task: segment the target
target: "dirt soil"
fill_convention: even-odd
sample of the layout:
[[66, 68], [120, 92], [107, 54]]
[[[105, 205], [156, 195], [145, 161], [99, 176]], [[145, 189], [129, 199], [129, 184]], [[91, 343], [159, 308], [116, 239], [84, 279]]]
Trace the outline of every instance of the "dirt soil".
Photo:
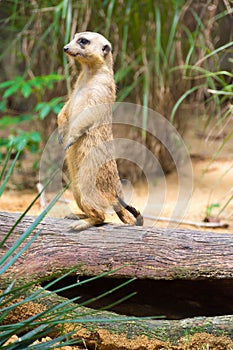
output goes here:
[[[134, 340], [130, 340], [121, 335], [111, 334], [105, 330], [101, 330], [88, 334], [88, 331], [84, 330], [80, 330], [71, 338], [77, 339], [77, 345], [59, 347], [56, 349], [67, 350], [83, 350], [87, 349], [92, 350], [92, 349], [101, 350], [233, 350], [233, 342], [228, 337], [222, 336], [216, 336], [205, 333], [197, 333], [192, 336], [183, 337], [178, 340], [177, 345], [173, 345], [168, 342], [164, 342], [156, 339], [150, 340], [145, 336], [138, 337]], [[20, 340], [19, 336], [13, 335], [4, 345], [5, 346]], [[34, 344], [42, 344], [51, 340], [49, 336], [46, 337], [34, 342]], [[44, 349], [48, 350], [45, 345]]]

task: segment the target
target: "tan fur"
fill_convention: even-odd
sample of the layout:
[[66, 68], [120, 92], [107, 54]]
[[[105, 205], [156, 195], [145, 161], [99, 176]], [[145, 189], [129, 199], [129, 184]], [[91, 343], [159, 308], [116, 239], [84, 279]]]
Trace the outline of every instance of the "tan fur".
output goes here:
[[65, 148], [67, 152], [67, 162], [73, 189], [73, 194], [77, 204], [84, 213], [88, 216], [88, 220], [79, 220], [72, 228], [79, 230], [105, 221], [105, 213], [109, 206], [112, 206], [122, 221], [129, 224], [136, 224], [136, 219], [118, 202], [118, 197], [123, 199], [123, 195], [120, 181], [117, 169], [112, 142], [112, 105], [115, 100], [115, 85], [112, 64], [111, 44], [100, 34], [91, 32], [77, 33], [74, 38], [69, 44], [64, 47], [64, 51], [80, 63], [82, 69], [74, 88], [70, 98], [64, 106], [58, 116], [58, 122], [59, 138], [60, 142], [65, 142]]

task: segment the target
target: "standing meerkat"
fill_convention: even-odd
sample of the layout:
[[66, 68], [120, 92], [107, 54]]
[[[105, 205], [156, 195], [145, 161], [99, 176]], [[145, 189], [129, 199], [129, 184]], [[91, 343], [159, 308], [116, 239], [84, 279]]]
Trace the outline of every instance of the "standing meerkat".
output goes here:
[[112, 129], [112, 106], [115, 101], [115, 86], [113, 68], [112, 50], [110, 42], [101, 34], [92, 32], [76, 33], [73, 40], [63, 48], [65, 53], [81, 63], [81, 71], [70, 97], [58, 115], [58, 125], [59, 141], [65, 143], [66, 158], [72, 185], [73, 194], [78, 207], [85, 213], [86, 218], [78, 221], [70, 227], [77, 230], [81, 230], [104, 222], [107, 209], [112, 207], [124, 224], [143, 225], [143, 219], [139, 211], [124, 202], [122, 188], [114, 155]]

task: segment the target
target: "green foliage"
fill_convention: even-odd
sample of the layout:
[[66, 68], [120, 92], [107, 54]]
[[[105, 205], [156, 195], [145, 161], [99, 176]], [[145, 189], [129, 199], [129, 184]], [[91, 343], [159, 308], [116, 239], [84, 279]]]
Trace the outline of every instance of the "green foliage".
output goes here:
[[[227, 81], [232, 81], [233, 77], [233, 73], [228, 71], [215, 71], [194, 65], [186, 65], [181, 67], [175, 67], [174, 70], [180, 69], [184, 69], [185, 74], [185, 79], [190, 80], [202, 81], [202, 84], [197, 85], [187, 90], [178, 100], [174, 106], [171, 115], [171, 122], [174, 122], [174, 117], [177, 110], [180, 105], [187, 97], [195, 91], [200, 90], [206, 91], [208, 97], [206, 103], [208, 107], [213, 102], [216, 109], [215, 110], [216, 115], [220, 118], [223, 119], [228, 116], [232, 111], [233, 105], [231, 104], [233, 100], [233, 85]], [[211, 57], [217, 54], [217, 52], [224, 51], [226, 47], [226, 45], [215, 50], [201, 59], [203, 61], [207, 60], [211, 55]], [[229, 101], [229, 109], [225, 110], [225, 103]], [[233, 41], [229, 43], [228, 42], [227, 46], [233, 46]]]
[[64, 78], [62, 75], [54, 74], [49, 74], [51, 75], [42, 76], [38, 76], [28, 80], [21, 76], [16, 76], [14, 80], [9, 80], [4, 82], [0, 84], [0, 89], [2, 88], [6, 90], [3, 94], [3, 98], [5, 99], [16, 93], [21, 93], [25, 99], [26, 98], [27, 98], [33, 93], [37, 95], [43, 93], [44, 89], [52, 89], [54, 85], [54, 83], [59, 81]]
[[[183, 0], [162, 2], [150, 0], [138, 1], [127, 0], [121, 3], [114, 0], [104, 1], [82, 1], [74, 2], [63, 0], [58, 2], [51, 0], [37, 1], [23, 3], [11, 1], [6, 10], [6, 19], [1, 23], [8, 25], [8, 32], [13, 39], [11, 43], [7, 39], [0, 57], [7, 56], [13, 47], [17, 49], [11, 55], [19, 54], [14, 58], [19, 62], [26, 63], [25, 72], [30, 72], [37, 76], [43, 71], [46, 76], [57, 70], [63, 64], [67, 83], [70, 90], [69, 70], [62, 49], [63, 44], [67, 43], [76, 31], [87, 30], [99, 31], [108, 37], [113, 44], [115, 59], [116, 76], [119, 87], [119, 100], [130, 97], [131, 101], [137, 101], [149, 103], [150, 107], [160, 108], [162, 95], [166, 89], [175, 95], [175, 101], [190, 87], [182, 71], [174, 72], [173, 68], [182, 62], [184, 72], [189, 65], [203, 65], [203, 57], [211, 58], [214, 52], [218, 54], [232, 48], [228, 44], [213, 48], [214, 39], [211, 35], [213, 28], [221, 25], [223, 19], [232, 14], [228, 7], [208, 18], [208, 4], [202, 4], [199, 9], [192, 3], [188, 4]], [[30, 87], [26, 84], [23, 88], [23, 94], [29, 95]], [[146, 85], [143, 79], [138, 79], [143, 75], [147, 75], [149, 81]], [[219, 62], [221, 58], [216, 55], [215, 64]], [[148, 102], [144, 99], [148, 95]]]
[[9, 141], [8, 146], [12, 146], [16, 148], [16, 150], [20, 149], [22, 144], [26, 146], [29, 150], [32, 154], [33, 153], [37, 152], [39, 148], [39, 144], [41, 140], [41, 136], [39, 132], [27, 132], [20, 130], [17, 136], [10, 135], [9, 137]]
[[32, 116], [30, 115], [20, 115], [19, 117], [15, 116], [13, 118], [10, 116], [5, 116], [1, 117], [0, 122], [0, 130], [5, 128], [20, 124], [22, 122], [27, 121], [32, 119]]
[[39, 116], [42, 120], [51, 112], [55, 113], [53, 114], [58, 114], [62, 107], [63, 103], [63, 98], [59, 97], [58, 98], [54, 98], [52, 99], [48, 102], [42, 102], [38, 103], [35, 107], [35, 111], [39, 112]]
[[[11, 45], [8, 40], [1, 57], [9, 54], [11, 47], [16, 47], [21, 54], [17, 57], [17, 62], [26, 61], [25, 72], [33, 72], [34, 76], [40, 75], [43, 70], [46, 75], [58, 69], [63, 64], [68, 88], [70, 92], [69, 70], [61, 47], [69, 41], [76, 31], [87, 30], [99, 31], [108, 37], [113, 44], [115, 60], [116, 81], [119, 87], [118, 97], [119, 101], [130, 98], [131, 102], [136, 101], [157, 109], [169, 118], [173, 106], [163, 102], [163, 98], [169, 98], [173, 104], [191, 87], [184, 74], [186, 67], [199, 65], [205, 66], [203, 56], [211, 57], [212, 51], [216, 51], [215, 64], [220, 61], [218, 54], [229, 49], [232, 45], [222, 45], [222, 49], [211, 47], [213, 23], [220, 25], [225, 17], [229, 15], [229, 9], [224, 9], [214, 17], [203, 16], [209, 11], [208, 4], [201, 5], [200, 9], [196, 9], [195, 4], [186, 4], [185, 0], [156, 2], [152, 0], [140, 1], [125, 0], [122, 4], [114, 0], [106, 1], [85, 1], [73, 2], [64, 0], [57, 2], [50, 0], [23, 3], [15, 2], [8, 9], [8, 17], [13, 25], [9, 30], [13, 38]], [[25, 85], [23, 92], [26, 96], [29, 94], [30, 86]], [[174, 67], [182, 63], [184, 69], [174, 71]], [[198, 89], [193, 91], [198, 97]], [[22, 54], [22, 46], [24, 42], [24, 50]], [[17, 30], [17, 37], [13, 36]]]
[[[61, 75], [55, 74], [51, 74], [46, 76], [38, 76], [27, 80], [23, 77], [17, 76], [14, 80], [6, 81], [0, 84], [0, 89], [4, 89], [3, 100], [0, 106], [0, 110], [2, 113], [7, 112], [12, 112], [12, 116], [3, 114], [0, 120], [0, 130], [7, 128], [8, 130], [10, 129], [12, 133], [6, 138], [1, 138], [0, 142], [0, 146], [9, 149], [13, 147], [17, 150], [21, 147], [21, 143], [32, 153], [37, 153], [40, 149], [40, 144], [42, 139], [40, 131], [25, 131], [20, 128], [20, 124], [26, 121], [35, 121], [39, 119], [43, 120], [46, 117], [52, 112], [58, 114], [62, 106], [62, 97], [54, 98], [47, 102], [41, 101], [47, 88], [50, 90], [54, 87], [54, 84], [65, 78]], [[22, 95], [24, 99], [31, 97], [36, 97], [37, 102], [31, 112], [17, 116], [13, 116], [13, 111], [7, 110], [7, 101], [9, 97], [16, 94], [20, 96]]]

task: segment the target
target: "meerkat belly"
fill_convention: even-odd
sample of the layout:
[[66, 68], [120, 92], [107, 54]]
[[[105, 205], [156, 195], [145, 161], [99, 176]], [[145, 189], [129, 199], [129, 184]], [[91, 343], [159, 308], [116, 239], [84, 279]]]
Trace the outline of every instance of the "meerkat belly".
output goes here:
[[99, 127], [98, 131], [93, 129], [84, 134], [68, 151], [67, 158], [68, 169], [73, 182], [73, 187], [76, 197], [83, 197], [84, 192], [88, 191], [87, 194], [89, 195], [94, 192], [98, 192], [101, 197], [108, 199], [109, 195], [112, 198], [116, 196], [117, 190], [119, 187], [119, 178], [116, 163], [114, 157], [114, 153], [112, 141], [112, 135], [106, 131], [106, 128]]

